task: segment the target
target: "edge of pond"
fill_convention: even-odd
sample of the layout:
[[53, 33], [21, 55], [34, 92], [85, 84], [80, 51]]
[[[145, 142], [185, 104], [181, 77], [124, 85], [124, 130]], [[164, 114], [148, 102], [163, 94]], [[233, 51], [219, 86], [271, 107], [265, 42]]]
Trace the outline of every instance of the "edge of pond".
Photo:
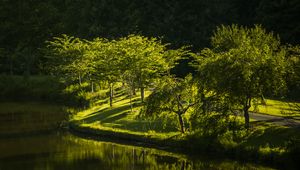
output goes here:
[[156, 138], [153, 138], [141, 135], [127, 133], [121, 132], [116, 132], [108, 130], [91, 128], [92, 127], [84, 127], [79, 125], [79, 124], [73, 122], [69, 122], [69, 131], [75, 135], [81, 137], [95, 140], [108, 141], [112, 141], [123, 144], [128, 144], [137, 146], [141, 146], [158, 149], [172, 152], [177, 153], [185, 153], [181, 146], [183, 145], [182, 140], [181, 142], [170, 139], [160, 140]]
[[270, 167], [275, 168], [280, 168], [288, 169], [292, 168], [297, 167], [297, 161], [293, 161], [287, 160], [291, 157], [268, 155], [263, 155], [256, 150], [249, 150], [249, 148], [235, 147], [228, 149], [219, 149], [199, 147], [191, 147], [190, 140], [175, 140], [170, 138], [166, 139], [151, 138], [145, 135], [141, 135], [133, 134], [122, 132], [117, 132], [109, 130], [103, 129], [97, 129], [90, 127], [82, 126], [74, 122], [70, 122], [68, 127], [71, 133], [80, 137], [95, 140], [114, 142], [124, 144], [152, 148], [158, 149], [179, 154], [184, 154], [188, 156], [203, 156], [203, 155], [216, 158], [217, 159], [229, 159], [237, 161], [244, 163], [247, 162]]

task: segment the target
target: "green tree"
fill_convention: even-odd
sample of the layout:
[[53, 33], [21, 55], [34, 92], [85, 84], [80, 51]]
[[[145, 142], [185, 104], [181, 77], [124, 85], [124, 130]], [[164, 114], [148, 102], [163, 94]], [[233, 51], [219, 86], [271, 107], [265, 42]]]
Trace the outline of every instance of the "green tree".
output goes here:
[[93, 74], [97, 81], [107, 81], [109, 85], [109, 90], [110, 104], [111, 108], [113, 104], [113, 94], [114, 84], [119, 81], [120, 81], [120, 57], [118, 48], [117, 43], [116, 41], [109, 41], [106, 39], [96, 38], [91, 42], [91, 46], [87, 55], [90, 56], [91, 61], [89, 62], [92, 62], [91, 66], [92, 76]]
[[36, 73], [40, 71], [38, 67], [42, 59], [39, 49], [44, 45], [43, 42], [54, 35], [56, 35], [61, 26], [59, 15], [61, 14], [56, 5], [57, 0], [51, 0], [46, 2], [31, 0], [27, 1], [21, 0], [14, 1], [0, 0], [0, 47], [4, 49], [6, 54], [4, 62], [6, 67], [1, 68], [1, 71], [12, 74], [21, 74], [25, 73], [27, 74]]
[[199, 69], [198, 76], [208, 89], [219, 94], [223, 94], [225, 96], [230, 96], [231, 100], [239, 104], [242, 108], [244, 115], [246, 128], [249, 128], [249, 108], [251, 107], [252, 101], [259, 98], [266, 93], [271, 94], [278, 92], [280, 92], [285, 85], [284, 77], [285, 71], [285, 52], [279, 48], [280, 42], [271, 33], [267, 33], [264, 29], [259, 26], [255, 26], [254, 28], [246, 28], [234, 25], [230, 26], [223, 26], [219, 27], [212, 38], [212, 43], [213, 49], [204, 49], [198, 59], [199, 65]]
[[286, 47], [286, 49], [287, 53], [286, 58], [288, 66], [287, 67], [287, 74], [286, 78], [287, 86], [287, 97], [295, 100], [299, 100], [300, 90], [300, 46], [294, 46], [290, 45]]
[[89, 71], [87, 66], [90, 61], [89, 60], [87, 53], [89, 47], [89, 43], [88, 41], [73, 37], [72, 36], [62, 35], [62, 37], [57, 37], [53, 38], [53, 41], [48, 41], [47, 44], [46, 54], [49, 59], [48, 68], [53, 74], [57, 74], [64, 78], [73, 80], [77, 79], [80, 85], [82, 82], [82, 78], [87, 75]]
[[186, 114], [191, 107], [195, 105], [197, 91], [195, 87], [192, 82], [192, 76], [188, 76], [183, 79], [170, 76], [164, 76], [159, 82], [159, 83], [153, 92], [148, 98], [146, 103], [145, 108], [143, 113], [148, 116], [159, 115], [165, 113], [172, 113], [178, 115], [178, 121], [181, 133], [185, 133], [185, 126], [183, 118], [184, 114]]
[[175, 66], [175, 62], [178, 58], [182, 56], [185, 51], [183, 49], [168, 51], [165, 44], [155, 38], [149, 38], [137, 35], [130, 35], [126, 37], [119, 40], [119, 48], [121, 56], [120, 57], [122, 61], [120, 62], [122, 66], [123, 70], [124, 76], [129, 80], [129, 84], [131, 84], [134, 91], [135, 83], [140, 89], [141, 93], [141, 97], [142, 103], [144, 100], [144, 91], [147, 86], [155, 79], [163, 75], [166, 75], [171, 68]]

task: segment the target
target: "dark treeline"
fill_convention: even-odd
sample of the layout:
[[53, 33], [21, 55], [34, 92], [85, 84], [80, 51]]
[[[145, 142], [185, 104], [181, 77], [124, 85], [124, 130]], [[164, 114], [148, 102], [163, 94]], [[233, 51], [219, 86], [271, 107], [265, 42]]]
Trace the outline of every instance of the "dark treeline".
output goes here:
[[[300, 4], [298, 0], [254, 0], [250, 1], [230, 0], [128, 0], [50, 0], [46, 1], [30, 0], [0, 0], [0, 73], [25, 75], [43, 73], [43, 66], [47, 59], [43, 57], [42, 49], [45, 45], [45, 41], [62, 34], [67, 34], [86, 39], [91, 39], [97, 37], [102, 37], [112, 39], [126, 36], [130, 34], [140, 34], [150, 37], [161, 37], [164, 42], [171, 43], [173, 47], [179, 47], [185, 45], [191, 45], [193, 50], [198, 50], [209, 46], [210, 38], [216, 27], [222, 24], [228, 25], [233, 23], [251, 27], [255, 24], [260, 24], [269, 31], [273, 31], [278, 34], [284, 43], [299, 44], [300, 28], [300, 23], [298, 19], [300, 16]], [[187, 70], [183, 64], [180, 68], [181, 72]]]

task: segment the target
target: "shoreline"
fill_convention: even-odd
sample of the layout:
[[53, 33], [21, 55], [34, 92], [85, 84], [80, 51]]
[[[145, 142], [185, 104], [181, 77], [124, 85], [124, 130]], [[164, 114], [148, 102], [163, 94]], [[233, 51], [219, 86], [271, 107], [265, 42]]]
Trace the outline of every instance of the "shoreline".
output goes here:
[[[268, 143], [272, 139], [285, 140], [288, 142], [299, 138], [291, 138], [294, 136], [298, 137], [300, 128], [294, 129], [275, 129], [279, 126], [269, 126], [268, 129], [277, 133], [270, 133], [266, 131], [266, 135], [262, 137], [253, 138], [254, 142], [238, 143], [232, 146], [225, 143], [221, 143], [212, 139], [205, 137], [193, 136], [193, 134], [181, 135], [180, 133], [176, 133], [165, 135], [165, 133], [160, 131], [141, 131], [137, 128], [129, 130], [116, 127], [110, 127], [95, 121], [97, 119], [93, 119], [94, 123], [85, 120], [84, 114], [78, 116], [77, 119], [67, 121], [63, 120], [64, 123], [59, 123], [58, 130], [65, 130], [79, 137], [93, 140], [113, 142], [121, 144], [145, 147], [162, 150], [169, 152], [180, 154], [197, 158], [203, 156], [203, 155], [218, 159], [229, 159], [234, 161], [258, 164], [268, 166], [273, 168], [288, 169], [294, 169], [294, 167], [298, 167], [300, 153], [299, 152], [298, 145], [293, 145], [296, 149], [292, 148], [293, 153], [291, 154], [287, 151], [281, 153], [274, 150], [272, 150], [273, 145], [265, 145], [263, 140], [268, 139]], [[46, 133], [52, 133], [53, 129], [45, 131], [40, 131], [33, 133], [8, 134], [0, 135], [0, 139], [5, 138], [25, 137], [29, 136], [42, 135]], [[112, 115], [110, 111], [115, 111], [113, 116], [123, 115], [127, 116], [127, 112], [123, 113], [116, 107], [111, 110], [106, 110], [100, 114]], [[282, 142], [277, 146], [282, 147], [287, 147]], [[37, 108], [40, 109], [45, 110], [46, 106]], [[111, 117], [101, 117], [104, 118], [108, 118], [112, 121]], [[30, 107], [31, 111], [36, 109]], [[260, 150], [265, 148], [270, 150]], [[294, 140], [295, 144], [299, 141]], [[265, 134], [265, 131], [260, 134]], [[16, 109], [20, 107], [13, 107]], [[104, 109], [98, 109], [102, 111]]]
[[69, 131], [73, 134], [85, 138], [93, 140], [101, 140], [136, 146], [158, 149], [179, 154], [183, 154], [189, 156], [195, 157], [204, 155], [218, 159], [222, 159], [223, 158], [245, 163], [246, 162], [262, 165], [268, 166], [272, 168], [278, 169], [292, 169], [297, 168], [297, 160], [290, 160], [290, 155], [285, 154], [279, 155], [275, 153], [264, 155], [257, 150], [251, 148], [243, 147], [239, 146], [230, 148], [223, 148], [226, 146], [219, 145], [217, 149], [211, 148], [207, 148], [200, 146], [193, 147], [193, 144], [188, 144], [193, 141], [187, 140], [178, 140], [170, 139], [159, 140], [154, 138], [150, 138], [144, 135], [135, 135], [126, 133], [118, 132], [113, 131], [80, 126], [80, 125], [70, 121], [69, 126]]
[[[80, 137], [86, 138], [94, 140], [99, 140], [119, 142], [119, 143], [132, 145], [137, 146], [141, 146], [153, 148], [178, 153], [183, 153], [183, 149], [178, 149], [182, 143], [169, 140], [161, 140], [153, 138], [148, 137], [144, 135], [129, 134], [129, 133], [116, 132], [107, 130], [96, 129], [88, 127], [83, 127], [73, 122], [70, 122], [68, 127], [70, 132]], [[167, 142], [173, 142], [172, 144]]]

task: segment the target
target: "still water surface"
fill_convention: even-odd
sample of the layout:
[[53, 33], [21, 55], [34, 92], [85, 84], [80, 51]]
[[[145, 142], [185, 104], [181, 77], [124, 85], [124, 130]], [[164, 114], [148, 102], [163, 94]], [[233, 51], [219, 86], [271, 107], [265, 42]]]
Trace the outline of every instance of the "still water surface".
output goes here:
[[167, 152], [155, 149], [132, 146], [121, 145], [116, 143], [90, 140], [77, 137], [67, 132], [59, 132], [44, 135], [36, 135], [24, 137], [0, 139], [0, 170], [13, 169], [76, 169], [80, 170], [93, 169], [117, 169], [133, 170], [146, 169], [180, 169], [184, 170], [197, 169], [265, 169], [267, 168], [251, 164], [243, 164], [227, 160], [210, 160], [203, 158], [190, 158], [186, 156]]
[[[53, 115], [50, 115], [51, 119], [47, 119], [47, 113], [40, 117], [37, 113], [28, 117], [26, 121], [24, 113], [20, 114], [15, 113], [12, 118], [9, 114], [2, 114], [0, 120], [0, 170], [7, 170], [12, 169], [21, 170], [25, 169], [50, 170], [54, 169], [61, 170], [75, 169], [82, 170], [94, 169], [105, 170], [144, 170], [142, 169], [157, 170], [171, 169], [178, 170], [184, 170], [219, 169], [254, 169], [270, 169], [270, 168], [253, 164], [244, 163], [240, 163], [230, 160], [217, 160], [205, 157], [195, 158], [151, 148], [146, 148], [134, 146], [119, 144], [115, 142], [99, 141], [81, 138], [70, 133], [65, 130], [54, 130], [50, 133], [28, 133], [36, 130], [39, 128], [48, 128], [54, 125], [58, 125], [62, 117], [56, 116], [57, 120], [53, 119]], [[13, 135], [8, 135], [9, 132], [13, 132]], [[22, 134], [23, 129], [27, 134]], [[45, 124], [51, 123], [51, 126]], [[37, 118], [42, 120], [37, 121]], [[34, 124], [38, 125], [35, 128]], [[27, 124], [30, 127], [26, 128]]]

